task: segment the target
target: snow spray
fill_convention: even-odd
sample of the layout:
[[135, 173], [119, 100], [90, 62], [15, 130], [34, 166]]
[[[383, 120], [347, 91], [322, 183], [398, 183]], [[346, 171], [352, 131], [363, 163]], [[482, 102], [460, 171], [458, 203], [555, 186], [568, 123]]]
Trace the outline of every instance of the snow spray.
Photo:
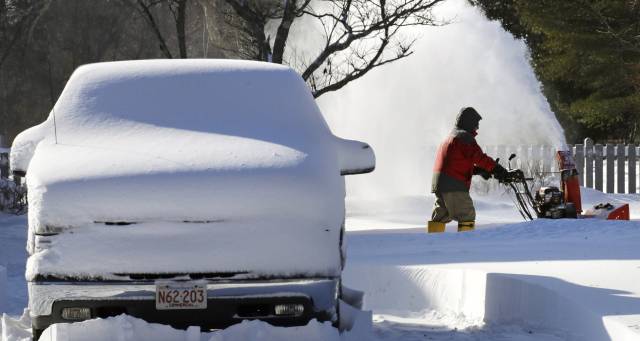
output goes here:
[[[436, 147], [452, 129], [458, 111], [465, 106], [474, 106], [483, 117], [477, 139], [481, 145], [547, 145], [558, 147], [565, 145], [564, 133], [544, 96], [529, 62], [527, 47], [523, 41], [516, 40], [497, 23], [488, 21], [480, 11], [465, 0], [449, 0], [437, 6], [434, 12], [436, 18], [451, 23], [440, 27], [407, 28], [404, 32], [407, 39], [417, 38], [413, 56], [378, 68], [336, 92], [328, 93], [319, 98], [318, 102], [333, 132], [340, 137], [365, 141], [374, 148], [377, 160], [376, 170], [370, 174], [347, 177], [347, 196], [371, 199], [404, 196], [423, 196], [429, 192], [433, 162]], [[291, 39], [296, 42], [284, 58], [293, 62], [301, 57], [308, 59], [316, 55], [322, 44], [322, 30], [314, 19], [304, 17], [291, 27]]]
[[322, 95], [318, 102], [334, 134], [345, 138], [358, 139], [370, 143], [376, 152], [377, 168], [373, 174], [347, 177], [348, 195], [352, 197], [381, 198], [404, 196], [424, 195], [429, 192], [435, 148], [452, 129], [458, 111], [464, 106], [474, 106], [483, 117], [477, 139], [481, 145], [549, 145], [557, 147], [565, 144], [563, 131], [541, 92], [540, 85], [529, 63], [527, 48], [524, 42], [515, 39], [496, 22], [489, 22], [478, 9], [469, 5], [463, 0], [453, 0], [440, 5], [433, 14], [442, 19], [452, 21], [449, 25], [437, 27], [412, 28], [406, 31], [407, 37], [418, 36], [414, 56], [376, 69], [337, 92]]

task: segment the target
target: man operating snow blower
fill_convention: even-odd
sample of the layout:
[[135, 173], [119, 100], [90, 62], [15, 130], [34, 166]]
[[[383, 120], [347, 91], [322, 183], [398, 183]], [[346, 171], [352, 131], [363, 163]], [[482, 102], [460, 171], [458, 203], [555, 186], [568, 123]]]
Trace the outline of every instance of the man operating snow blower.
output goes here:
[[498, 181], [507, 175], [506, 169], [484, 153], [475, 140], [479, 126], [479, 122], [482, 118], [474, 108], [468, 107], [462, 108], [457, 117], [454, 130], [440, 146], [436, 156], [432, 185], [432, 192], [436, 195], [431, 221], [429, 221], [427, 229], [429, 233], [445, 232], [445, 224], [455, 219], [458, 223], [458, 232], [469, 231], [473, 230], [475, 226], [475, 209], [469, 193], [472, 175], [477, 174], [488, 180], [492, 174]]

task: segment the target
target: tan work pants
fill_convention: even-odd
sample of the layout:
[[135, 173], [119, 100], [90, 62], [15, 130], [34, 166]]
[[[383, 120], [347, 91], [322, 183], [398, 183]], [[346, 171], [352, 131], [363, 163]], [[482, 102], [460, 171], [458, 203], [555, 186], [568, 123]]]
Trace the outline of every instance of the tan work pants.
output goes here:
[[432, 215], [432, 221], [447, 223], [453, 220], [460, 222], [474, 222], [476, 217], [475, 209], [471, 198], [469, 192], [461, 191], [457, 192], [453, 192], [435, 193], [436, 198]]

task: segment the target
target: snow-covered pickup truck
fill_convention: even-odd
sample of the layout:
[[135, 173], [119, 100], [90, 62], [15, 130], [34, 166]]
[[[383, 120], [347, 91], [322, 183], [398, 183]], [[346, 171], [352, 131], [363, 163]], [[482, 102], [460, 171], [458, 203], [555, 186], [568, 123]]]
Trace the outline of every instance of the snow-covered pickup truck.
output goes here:
[[14, 141], [11, 154], [12, 171], [26, 174], [29, 204], [29, 227], [27, 275], [32, 326], [36, 337], [51, 324], [126, 314], [180, 328], [200, 325], [204, 330], [224, 327], [245, 319], [260, 319], [276, 325], [302, 325], [313, 319], [338, 323], [341, 273], [344, 262], [344, 175], [371, 172], [376, 164], [373, 152], [366, 143], [341, 139], [332, 134], [303, 80], [293, 70], [282, 66], [258, 62], [207, 60], [103, 62], [79, 67], [73, 74], [46, 121], [21, 133]]

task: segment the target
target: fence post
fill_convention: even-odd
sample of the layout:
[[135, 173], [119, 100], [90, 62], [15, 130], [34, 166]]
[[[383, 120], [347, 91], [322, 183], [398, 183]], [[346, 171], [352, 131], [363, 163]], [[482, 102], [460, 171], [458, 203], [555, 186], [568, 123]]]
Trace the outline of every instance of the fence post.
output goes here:
[[0, 153], [0, 178], [5, 179], [9, 178], [9, 164], [8, 153]]
[[617, 158], [616, 156], [617, 162], [617, 193], [625, 193], [625, 164], [626, 160], [625, 149], [625, 145], [622, 144], [618, 144], [616, 150]]
[[487, 147], [487, 154], [491, 156], [495, 159], [497, 156], [497, 146], [493, 145]]
[[544, 176], [548, 175], [550, 171], [551, 172], [555, 159], [553, 151], [553, 147], [548, 147], [550, 146], [542, 145], [541, 148], [542, 170]]
[[579, 184], [582, 186], [584, 185], [584, 166], [585, 162], [584, 157], [585, 153], [584, 152], [584, 148], [583, 144], [576, 144], [574, 148], [574, 152], [573, 153], [577, 171], [578, 171]]
[[603, 146], [600, 144], [596, 144], [594, 152], [595, 152], [595, 160], [594, 164], [595, 168], [595, 189], [599, 191], [603, 191]]
[[538, 171], [539, 172], [544, 176], [543, 171], [544, 173], [545, 161], [545, 155], [544, 146], [542, 145], [537, 145], [534, 150], [534, 154], [537, 161], [537, 165]]
[[605, 155], [606, 163], [606, 193], [614, 193], [615, 189], [614, 184], [615, 184], [615, 180], [614, 169], [615, 171], [614, 162], [615, 155], [614, 150], [615, 146], [610, 144], [605, 145], [606, 151], [606, 157]]
[[534, 145], [536, 146], [532, 146], [532, 151], [531, 155], [532, 155], [531, 159], [533, 160], [533, 168], [535, 173], [541, 174], [542, 177], [544, 177], [544, 174], [542, 174], [543, 170], [543, 154], [542, 147], [539, 145]]
[[522, 169], [522, 162], [523, 156], [525, 156], [523, 147], [521, 146], [523, 145], [517, 145], [516, 147], [515, 154], [518, 156], [513, 160], [515, 160], [514, 167], [518, 169]]
[[632, 194], [636, 193], [636, 149], [635, 144], [628, 145], [628, 193]]
[[593, 140], [589, 138], [585, 138], [584, 142], [585, 156], [585, 165], [584, 172], [585, 186], [589, 188], [593, 188], [593, 161], [594, 157], [593, 148]]

